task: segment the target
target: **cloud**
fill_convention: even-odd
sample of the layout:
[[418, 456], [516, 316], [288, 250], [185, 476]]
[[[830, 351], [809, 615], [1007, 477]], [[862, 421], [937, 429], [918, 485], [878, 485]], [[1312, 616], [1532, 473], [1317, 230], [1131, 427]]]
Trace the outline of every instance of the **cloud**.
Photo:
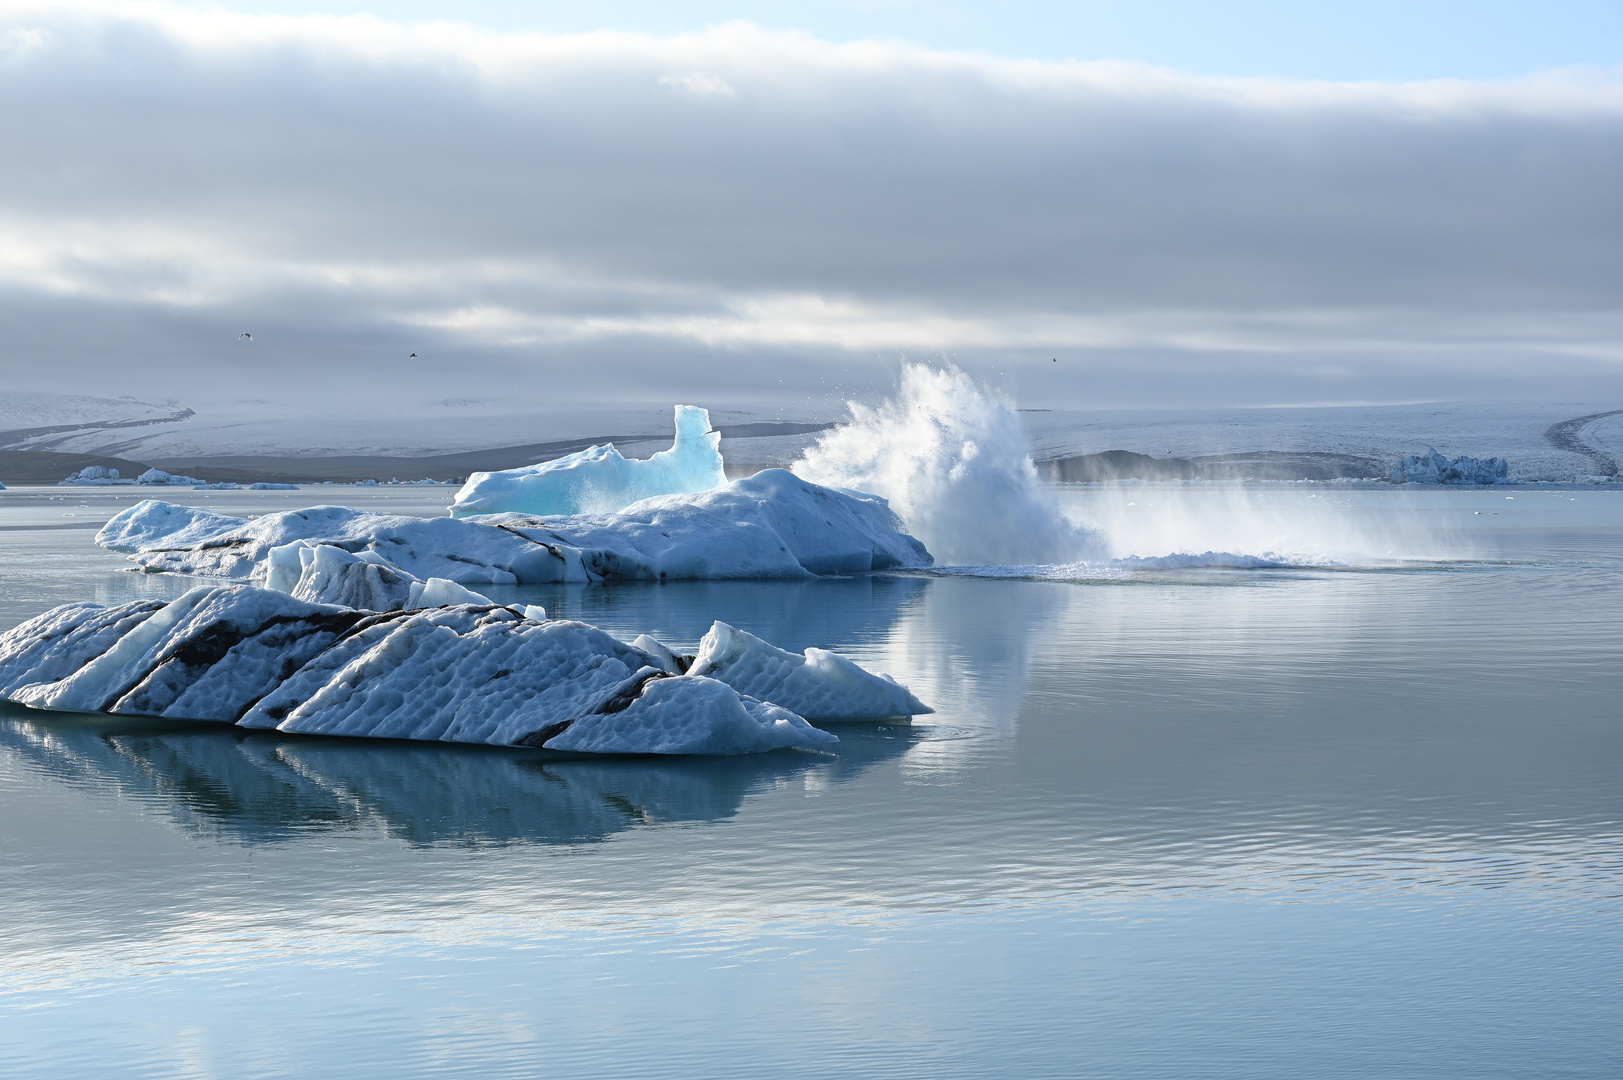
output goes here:
[[[605, 393], [585, 359], [612, 356], [658, 383], [678, 357], [695, 392], [776, 393], [777, 379], [937, 353], [990, 371], [1066, 353], [1069, 399], [1270, 401], [1325, 373], [1322, 395], [1405, 372], [1401, 397], [1623, 391], [1623, 198], [1623, 80], [1617, 71], [1564, 71], [1499, 82], [1316, 83], [1196, 77], [1128, 64], [1018, 61], [875, 42], [837, 44], [735, 22], [682, 36], [497, 34], [455, 24], [398, 24], [370, 17], [270, 17], [73, 3], [0, 8], [0, 117], [8, 164], [0, 174], [0, 366], [10, 384], [56, 391], [94, 381], [228, 396], [249, 376], [225, 343], [251, 322], [258, 341], [294, 341], [278, 364], [280, 377], [361, 386], [411, 342], [455, 365], [388, 382], [392, 399], [433, 398], [520, 370], [558, 392]], [[1492, 378], [1461, 382], [1474, 362]]]

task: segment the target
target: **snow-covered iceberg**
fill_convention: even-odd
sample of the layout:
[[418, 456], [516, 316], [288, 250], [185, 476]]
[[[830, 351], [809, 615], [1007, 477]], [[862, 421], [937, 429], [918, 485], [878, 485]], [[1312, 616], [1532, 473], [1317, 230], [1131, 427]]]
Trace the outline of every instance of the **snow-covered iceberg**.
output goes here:
[[725, 484], [719, 434], [711, 429], [707, 409], [678, 404], [675, 408], [675, 438], [672, 447], [643, 460], [624, 458], [612, 443], [593, 446], [568, 456], [513, 470], [472, 473], [449, 509], [457, 517], [512, 512], [541, 516], [614, 512], [652, 496], [702, 492]]
[[200, 586], [169, 602], [139, 601], [112, 608], [88, 602], [59, 607], [0, 635], [0, 697], [37, 708], [214, 721], [287, 732], [528, 746], [601, 753], [736, 754], [822, 746], [838, 741], [783, 707], [744, 696], [717, 678], [669, 673], [659, 659], [582, 622], [537, 620], [498, 604], [378, 613], [308, 602], [275, 590], [224, 585]]
[[301, 541], [335, 546], [351, 553], [371, 551], [390, 565], [422, 580], [438, 577], [466, 585], [643, 580], [784, 578], [929, 566], [934, 561], [921, 543], [904, 533], [884, 499], [818, 486], [782, 470], [769, 470], [710, 491], [646, 499], [614, 514], [553, 517], [507, 514], [470, 518], [415, 518], [327, 506], [242, 518], [154, 500], [144, 501], [114, 516], [96, 537], [101, 546], [127, 553], [142, 569], [267, 582], [271, 550]]
[[1463, 485], [1508, 483], [1508, 460], [1497, 457], [1478, 459], [1466, 456], [1450, 459], [1442, 455], [1432, 447], [1426, 454], [1405, 456], [1391, 472], [1390, 479], [1392, 483], [1417, 483]]
[[152, 468], [136, 477], [136, 483], [140, 485], [185, 486], [196, 486], [206, 483], [200, 479], [180, 474], [173, 474], [156, 468]]
[[135, 485], [136, 480], [121, 477], [119, 468], [99, 466], [88, 466], [60, 481], [58, 486], [98, 486]]

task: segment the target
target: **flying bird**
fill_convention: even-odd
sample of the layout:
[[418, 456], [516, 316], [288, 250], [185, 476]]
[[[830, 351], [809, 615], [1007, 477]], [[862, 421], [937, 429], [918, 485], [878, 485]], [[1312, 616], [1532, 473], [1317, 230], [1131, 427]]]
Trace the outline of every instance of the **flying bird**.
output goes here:
[[238, 340], [246, 339], [252, 342], [253, 338], [251, 333], [245, 332], [240, 334]]
[[409, 358], [416, 358], [417, 354], [414, 352], [412, 353], [411, 353]]

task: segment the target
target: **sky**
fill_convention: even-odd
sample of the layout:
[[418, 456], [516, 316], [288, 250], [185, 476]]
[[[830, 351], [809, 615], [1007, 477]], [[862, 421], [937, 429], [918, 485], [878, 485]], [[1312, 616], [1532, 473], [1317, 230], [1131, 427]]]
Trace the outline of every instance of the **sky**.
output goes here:
[[941, 3], [347, 3], [65, 3], [0, 5], [0, 390], [100, 394], [283, 414], [412, 418], [453, 400], [551, 409], [621, 400], [775, 403], [797, 416], [889, 384], [903, 359], [952, 360], [1031, 407], [1180, 407], [1476, 400], [1623, 403], [1623, 4]]

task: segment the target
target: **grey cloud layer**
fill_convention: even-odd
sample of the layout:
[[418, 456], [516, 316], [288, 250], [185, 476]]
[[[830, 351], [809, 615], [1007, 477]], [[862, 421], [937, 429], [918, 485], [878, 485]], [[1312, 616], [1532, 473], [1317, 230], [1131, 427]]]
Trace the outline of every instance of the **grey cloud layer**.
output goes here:
[[1623, 364], [1623, 84], [1598, 75], [1479, 85], [1345, 86], [1195, 80], [1129, 67], [1026, 64], [876, 45], [840, 46], [735, 25], [680, 39], [500, 37], [452, 27], [405, 28], [369, 20], [276, 20], [152, 14], [139, 18], [57, 7], [0, 16], [0, 364], [136, 364], [227, 384], [220, 337], [245, 319], [299, 339], [287, 362], [349, 369], [420, 340], [470, 366], [532, 364], [560, 372], [573, 353], [712, 357], [716, 379], [752, 378], [754, 358], [795, 356], [811, 366], [901, 350], [1011, 360], [1067, 348], [1086, 363], [1242, 370], [1258, 384], [1307, 357], [1453, 373], [1470, 357], [1529, 372], [1539, 363], [1613, 379]]

